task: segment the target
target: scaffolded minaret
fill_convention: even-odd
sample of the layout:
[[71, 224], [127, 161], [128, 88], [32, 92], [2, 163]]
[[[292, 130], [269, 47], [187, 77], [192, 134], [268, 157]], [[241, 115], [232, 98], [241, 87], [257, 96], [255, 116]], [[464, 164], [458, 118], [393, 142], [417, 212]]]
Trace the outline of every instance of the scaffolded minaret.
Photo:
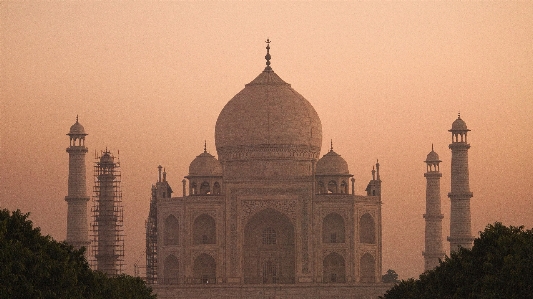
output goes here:
[[89, 246], [87, 212], [87, 202], [89, 198], [86, 191], [86, 173], [85, 156], [88, 150], [84, 143], [86, 134], [83, 127], [78, 121], [78, 117], [76, 117], [76, 123], [72, 125], [68, 134], [70, 138], [70, 145], [66, 150], [69, 155], [68, 195], [65, 198], [68, 206], [67, 219], [67, 231], [66, 242], [72, 245], [77, 249]]
[[432, 270], [439, 265], [439, 259], [444, 259], [445, 254], [443, 250], [442, 237], [442, 222], [443, 216], [441, 212], [440, 181], [441, 175], [439, 167], [440, 161], [438, 154], [434, 151], [432, 145], [432, 151], [428, 154], [425, 162], [427, 166], [427, 170], [424, 176], [427, 182], [426, 187], [426, 212], [423, 216], [425, 220], [425, 251], [422, 253], [424, 257], [424, 271]]
[[121, 274], [124, 263], [124, 248], [123, 215], [122, 198], [119, 162], [115, 161], [115, 157], [106, 149], [99, 158], [97, 155], [94, 170], [94, 177], [95, 181], [92, 213], [93, 217], [92, 230], [93, 234], [92, 255], [94, 259], [92, 264], [93, 268], [112, 276]]
[[157, 241], [158, 237], [157, 224], [157, 201], [160, 199], [171, 199], [172, 190], [166, 179], [166, 173], [161, 165], [158, 166], [159, 173], [158, 180], [156, 184], [152, 186], [152, 196], [150, 202], [150, 208], [148, 217], [146, 223], [146, 280], [149, 284], [153, 284], [157, 283], [157, 266], [158, 262], [157, 253]]
[[467, 132], [470, 131], [467, 127], [466, 123], [462, 120], [459, 113], [458, 118], [453, 122], [451, 130], [448, 131], [452, 133], [452, 142], [449, 146], [452, 152], [451, 171], [451, 191], [448, 195], [451, 201], [450, 228], [450, 236], [447, 238], [450, 243], [450, 252], [455, 251], [460, 247], [470, 249], [474, 238], [471, 233], [471, 224], [470, 199], [473, 195], [469, 188], [468, 151], [470, 146], [467, 142]]

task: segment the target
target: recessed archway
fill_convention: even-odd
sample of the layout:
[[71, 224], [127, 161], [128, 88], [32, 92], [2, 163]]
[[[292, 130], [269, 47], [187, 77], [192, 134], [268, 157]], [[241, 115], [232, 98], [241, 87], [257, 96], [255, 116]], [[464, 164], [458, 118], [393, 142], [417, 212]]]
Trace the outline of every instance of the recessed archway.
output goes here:
[[322, 232], [323, 236], [322, 237], [323, 243], [345, 243], [345, 228], [344, 221], [343, 217], [336, 213], [329, 213], [323, 220]]
[[286, 284], [295, 282], [295, 229], [289, 218], [283, 214], [273, 209], [266, 209], [259, 212], [249, 219], [245, 227], [244, 234], [244, 282], [248, 284], [258, 284], [262, 283], [267, 284]]
[[206, 214], [202, 214], [195, 219], [193, 225], [193, 244], [197, 245], [198, 244], [216, 244], [216, 224], [214, 218]]
[[360, 219], [360, 223], [359, 228], [360, 232], [360, 242], [362, 243], [371, 244], [375, 244], [376, 242], [376, 236], [375, 223], [373, 218], [369, 213], [365, 213]]
[[197, 257], [194, 261], [194, 266], [193, 270], [194, 276], [194, 282], [196, 283], [211, 284], [216, 283], [216, 264], [215, 259], [211, 256], [207, 254], [203, 253]]
[[346, 281], [345, 266], [345, 261], [343, 257], [337, 253], [333, 252], [324, 258], [323, 263], [323, 282], [328, 283], [343, 283]]
[[165, 258], [164, 265], [164, 271], [163, 276], [164, 284], [178, 284], [179, 270], [179, 262], [177, 258], [173, 255], [170, 255]]
[[361, 282], [372, 283], [376, 282], [375, 265], [375, 261], [374, 257], [370, 254], [369, 253], [365, 253], [361, 258], [360, 263], [360, 269], [361, 267], [360, 276], [361, 274], [360, 280]]
[[179, 243], [179, 223], [178, 219], [174, 216], [173, 215], [169, 215], [165, 220], [164, 227], [164, 233], [163, 231], [164, 239], [164, 245], [178, 245]]

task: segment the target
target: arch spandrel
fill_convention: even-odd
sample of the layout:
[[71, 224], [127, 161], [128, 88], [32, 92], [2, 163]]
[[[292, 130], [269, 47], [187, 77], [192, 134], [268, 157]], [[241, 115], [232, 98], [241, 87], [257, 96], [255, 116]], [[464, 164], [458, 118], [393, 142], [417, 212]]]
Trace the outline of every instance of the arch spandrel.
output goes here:
[[242, 200], [242, 211], [241, 222], [244, 227], [248, 221], [248, 220], [259, 212], [266, 209], [272, 209], [278, 211], [283, 211], [285, 215], [289, 218], [294, 226], [297, 222], [297, 199], [291, 199], [285, 200]]

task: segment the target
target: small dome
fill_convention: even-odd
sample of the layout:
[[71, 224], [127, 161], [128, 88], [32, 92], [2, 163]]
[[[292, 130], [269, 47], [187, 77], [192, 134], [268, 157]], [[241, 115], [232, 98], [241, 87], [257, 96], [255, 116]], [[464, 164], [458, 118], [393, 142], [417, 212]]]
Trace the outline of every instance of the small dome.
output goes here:
[[100, 164], [112, 164], [114, 163], [114, 159], [113, 156], [110, 155], [110, 152], [106, 152], [108, 151], [104, 152], [100, 159]]
[[83, 126], [76, 120], [76, 123], [71, 126], [68, 135], [89, 135], [87, 134], [86, 134]]
[[452, 129], [449, 131], [469, 131], [465, 122], [461, 119], [460, 114], [457, 119], [452, 123]]
[[349, 175], [348, 165], [346, 161], [338, 154], [331, 149], [328, 153], [318, 160], [316, 167], [316, 175], [338, 175], [340, 174], [345, 175]]
[[427, 156], [426, 161], [427, 162], [440, 162], [439, 156], [436, 152], [432, 150]]
[[196, 157], [191, 163], [189, 167], [189, 176], [222, 176], [222, 168], [220, 162], [212, 155], [205, 151]]

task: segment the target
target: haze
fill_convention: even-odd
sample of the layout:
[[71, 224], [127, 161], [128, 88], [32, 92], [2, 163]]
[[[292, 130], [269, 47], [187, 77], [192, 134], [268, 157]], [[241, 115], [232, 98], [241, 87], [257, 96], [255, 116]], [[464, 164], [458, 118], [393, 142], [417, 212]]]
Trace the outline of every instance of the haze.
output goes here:
[[379, 158], [383, 190], [383, 270], [394, 269], [402, 278], [417, 277], [423, 270], [425, 191], [425, 159], [433, 144], [440, 157], [444, 241], [449, 234], [450, 149], [451, 135], [448, 131], [460, 111], [469, 128], [469, 161], [473, 234], [477, 235], [487, 224], [500, 221], [507, 225], [533, 226], [533, 183], [533, 4], [529, 2], [180, 2], [6, 2], [0, 2], [0, 96], [1, 100], [0, 171], [0, 207], [31, 212], [30, 220], [57, 240], [64, 240], [66, 232], [68, 157], [68, 130], [78, 116], [86, 131], [88, 186], [92, 186], [93, 153], [107, 148], [120, 154], [126, 240], [126, 269], [132, 275], [134, 263], [144, 264], [144, 224], [148, 213], [151, 185], [157, 181], [157, 165], [164, 165], [176, 196], [181, 196], [181, 182], [195, 156], [201, 153], [206, 139], [208, 151], [215, 155], [214, 126], [223, 106], [264, 69], [265, 39], [271, 38], [272, 66], [276, 73], [312, 103], [323, 124], [323, 155], [327, 152], [332, 138], [335, 151], [346, 159], [355, 178], [357, 193], [362, 195], [370, 177], [372, 166]]

